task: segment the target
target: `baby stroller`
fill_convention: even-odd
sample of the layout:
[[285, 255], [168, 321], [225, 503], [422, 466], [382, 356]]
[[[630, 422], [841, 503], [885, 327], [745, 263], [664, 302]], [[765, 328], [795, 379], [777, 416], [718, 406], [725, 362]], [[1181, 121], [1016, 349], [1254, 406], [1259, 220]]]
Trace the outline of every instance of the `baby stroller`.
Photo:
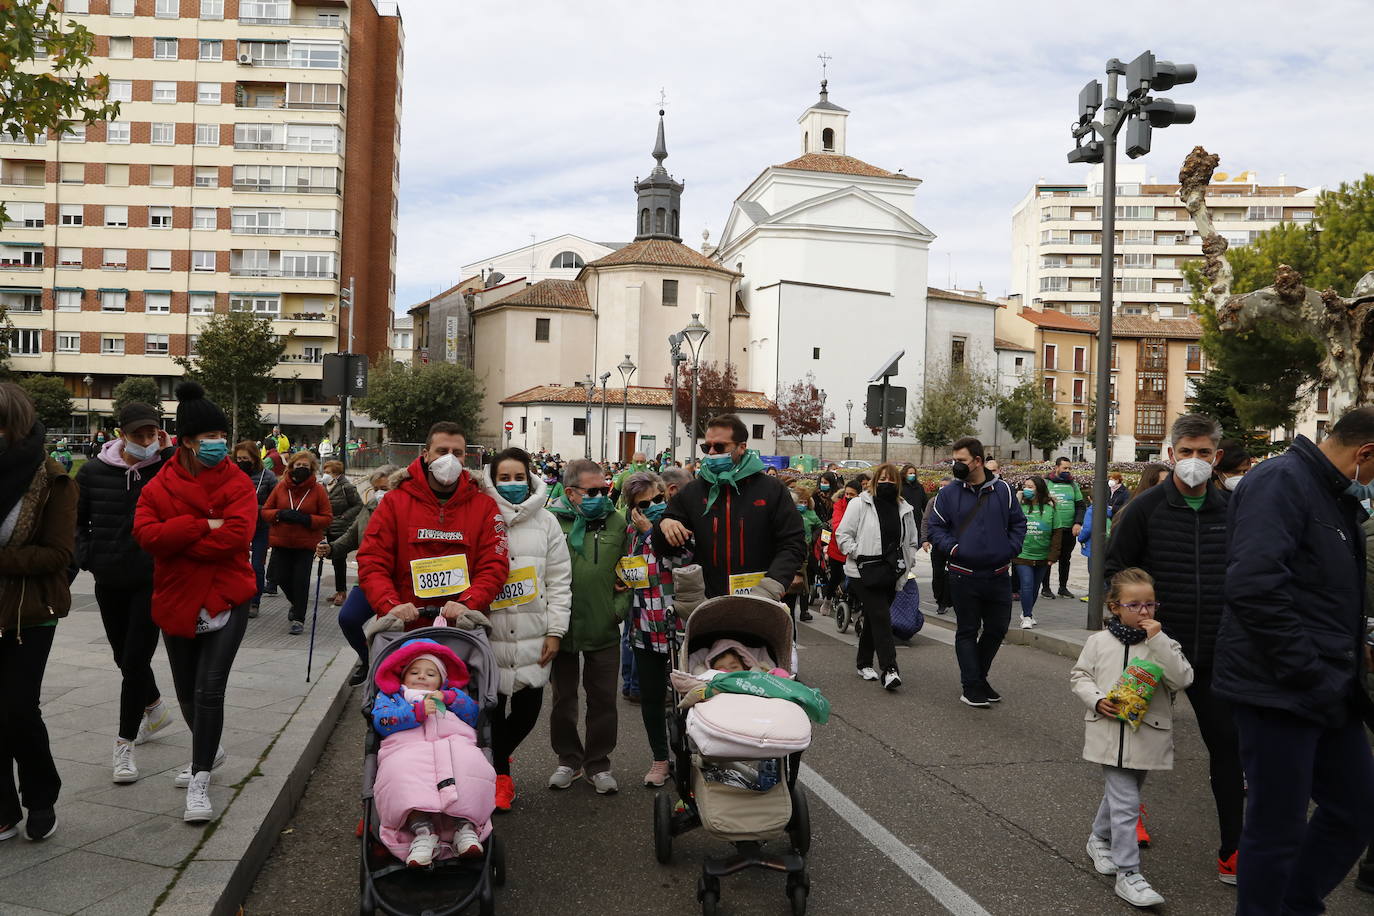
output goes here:
[[373, 796], [381, 738], [372, 728], [372, 708], [377, 692], [375, 678], [380, 664], [407, 640], [423, 637], [441, 643], [453, 651], [469, 669], [469, 688], [481, 707], [477, 729], [479, 745], [490, 762], [491, 731], [490, 715], [497, 702], [499, 678], [496, 662], [483, 629], [464, 630], [446, 626], [436, 608], [421, 608], [421, 616], [438, 618], [435, 625], [405, 632], [397, 631], [378, 633], [372, 644], [371, 664], [361, 711], [367, 723], [362, 794], [363, 812], [361, 829], [359, 911], [364, 916], [380, 912], [389, 916], [456, 916], [477, 902], [481, 916], [495, 914], [493, 886], [501, 886], [505, 880], [504, 848], [494, 830], [486, 840], [482, 858], [443, 858], [424, 868], [411, 867], [393, 857], [380, 838], [378, 816]]
[[[654, 843], [657, 860], [666, 865], [671, 859], [673, 838], [698, 827], [736, 847], [733, 856], [705, 859], [696, 892], [704, 916], [714, 916], [721, 895], [720, 878], [754, 866], [787, 874], [786, 891], [793, 915], [805, 914], [809, 889], [805, 857], [812, 841], [806, 796], [796, 782], [802, 749], [810, 744], [810, 725], [804, 713], [788, 700], [721, 694], [685, 710], [674, 708], [668, 720], [672, 783], [679, 801], [675, 805], [670, 792], [657, 793], [654, 804]], [[687, 672], [692, 654], [723, 638], [734, 639], [751, 649], [762, 649], [784, 666], [792, 659], [793, 623], [786, 608], [767, 599], [732, 595], [706, 600], [689, 617], [681, 646], [674, 646], [678, 667]], [[783, 704], [781, 717], [752, 704]], [[784, 848], [765, 849], [766, 844], [787, 837]], [[775, 780], [769, 789], [759, 790], [760, 785]], [[771, 727], [758, 727], [761, 721], [772, 721]], [[757, 773], [754, 785], [742, 785]]]

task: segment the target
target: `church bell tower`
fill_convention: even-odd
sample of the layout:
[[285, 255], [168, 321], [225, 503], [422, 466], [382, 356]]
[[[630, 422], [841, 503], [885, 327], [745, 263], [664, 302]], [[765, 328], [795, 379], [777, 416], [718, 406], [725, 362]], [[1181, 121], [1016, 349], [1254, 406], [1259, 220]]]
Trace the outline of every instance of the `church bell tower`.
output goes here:
[[634, 186], [637, 193], [637, 231], [635, 241], [647, 239], [665, 239], [680, 243], [680, 199], [685, 183], [675, 181], [662, 164], [668, 156], [666, 146], [663, 117], [665, 112], [660, 108], [656, 142], [652, 155], [657, 163], [647, 177], [641, 180], [637, 179]]
[[802, 154], [826, 154], [845, 155], [845, 130], [848, 111], [828, 100], [828, 79], [821, 79], [819, 99], [798, 118], [802, 131]]

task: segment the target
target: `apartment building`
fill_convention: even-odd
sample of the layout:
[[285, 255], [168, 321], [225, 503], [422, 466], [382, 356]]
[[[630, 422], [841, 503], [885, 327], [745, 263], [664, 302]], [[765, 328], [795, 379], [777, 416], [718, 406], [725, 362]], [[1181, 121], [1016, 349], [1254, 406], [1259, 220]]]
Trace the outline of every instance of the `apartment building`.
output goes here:
[[[26, 142], [0, 135], [0, 195], [9, 213], [0, 235], [0, 298], [13, 322], [12, 369], [62, 375], [79, 404], [107, 416], [114, 387], [127, 376], [154, 376], [169, 400], [180, 370], [172, 358], [194, 353], [198, 331], [211, 315], [240, 311], [268, 317], [288, 343], [274, 375], [285, 404], [319, 405], [323, 355], [349, 348], [349, 309], [341, 308], [340, 289], [354, 277], [353, 349], [377, 357], [392, 347], [402, 53], [401, 23], [396, 5], [362, 0], [64, 0], [64, 13], [96, 34], [93, 70], [109, 75], [110, 97], [122, 103], [118, 119]], [[324, 411], [312, 407], [283, 413], [285, 423], [318, 424]]]
[[[1101, 294], [1102, 166], [1093, 166], [1085, 183], [1037, 183], [1012, 212], [1011, 292], [1030, 308], [1083, 316], [1097, 314]], [[1185, 261], [1201, 259], [1201, 240], [1177, 195], [1178, 186], [1146, 178], [1143, 163], [1119, 164], [1116, 206], [1114, 301], [1122, 315], [1146, 315], [1155, 312], [1164, 317], [1187, 317], [1191, 292], [1180, 270]], [[1262, 185], [1254, 171], [1235, 174], [1217, 172], [1207, 196], [1217, 229], [1233, 248], [1251, 243], [1259, 233], [1283, 222], [1305, 223], [1313, 220], [1315, 200], [1322, 188], [1307, 189], [1287, 184], [1283, 175], [1275, 185]]]

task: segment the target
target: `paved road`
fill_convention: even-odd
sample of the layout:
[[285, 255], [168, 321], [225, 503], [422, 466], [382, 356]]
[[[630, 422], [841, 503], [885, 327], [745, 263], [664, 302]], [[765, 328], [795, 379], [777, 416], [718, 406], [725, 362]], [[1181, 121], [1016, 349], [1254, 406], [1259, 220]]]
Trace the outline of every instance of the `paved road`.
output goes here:
[[[1068, 660], [1029, 648], [1005, 646], [992, 679], [1007, 699], [989, 712], [960, 705], [949, 633], [935, 629], [898, 655], [907, 685], [892, 695], [854, 677], [852, 648], [824, 617], [801, 632], [803, 677], [826, 691], [834, 711], [805, 756], [813, 825], [811, 914], [1095, 914], [1132, 912], [1093, 871], [1082, 848], [1102, 789], [1098, 768], [1081, 760], [1082, 710], [1067, 689]], [[586, 783], [558, 794], [543, 787], [554, 763], [542, 725], [516, 756], [517, 809], [496, 822], [508, 844], [509, 884], [497, 894], [499, 912], [579, 914], [686, 914], [696, 911], [694, 888], [701, 858], [725, 848], [699, 831], [678, 839], [672, 865], [658, 866], [651, 847], [651, 791], [637, 785], [649, 758], [636, 707], [621, 703], [620, 794], [598, 798]], [[356, 906], [356, 842], [353, 837], [363, 724], [350, 703], [289, 830], [281, 839], [244, 908], [247, 916], [345, 913]], [[1160, 912], [1182, 914], [1231, 913], [1234, 893], [1215, 879], [1215, 824], [1203, 750], [1191, 712], [1183, 702], [1177, 718], [1177, 767], [1145, 786], [1155, 847], [1145, 852], [1143, 871], [1170, 902]], [[788, 913], [779, 876], [760, 873], [725, 878], [722, 913], [755, 915]], [[1330, 914], [1369, 914], [1372, 900], [1348, 882], [1329, 899]]]

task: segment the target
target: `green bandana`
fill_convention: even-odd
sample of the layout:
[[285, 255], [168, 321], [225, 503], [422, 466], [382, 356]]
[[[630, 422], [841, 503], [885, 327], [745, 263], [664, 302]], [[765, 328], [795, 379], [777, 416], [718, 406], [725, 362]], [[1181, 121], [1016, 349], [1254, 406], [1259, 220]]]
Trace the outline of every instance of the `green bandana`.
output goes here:
[[711, 486], [704, 509], [709, 510], [719, 495], [722, 484], [728, 485], [738, 493], [738, 482], [756, 473], [763, 471], [765, 466], [755, 450], [747, 450], [740, 462], [727, 471], [715, 472], [703, 463], [699, 471], [699, 477]]
[[[559, 502], [549, 507], [549, 511], [559, 516], [573, 519], [573, 525], [568, 537], [569, 544], [576, 550], [579, 555], [584, 555], [585, 536], [589, 519], [581, 512], [580, 508], [572, 505], [565, 494]], [[614, 508], [607, 499], [604, 504], [604, 510], [597, 518], [605, 518]]]

